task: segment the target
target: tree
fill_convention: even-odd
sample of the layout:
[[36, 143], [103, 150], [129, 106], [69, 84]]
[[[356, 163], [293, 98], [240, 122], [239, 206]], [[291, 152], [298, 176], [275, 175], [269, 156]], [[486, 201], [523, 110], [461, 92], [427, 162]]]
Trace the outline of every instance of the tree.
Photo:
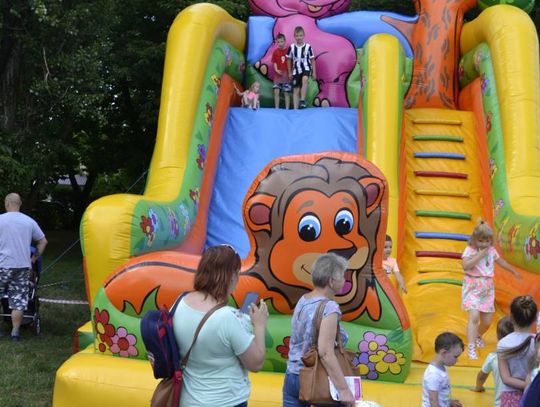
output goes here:
[[[40, 0], [1, 0], [0, 5], [0, 173], [3, 181], [0, 185], [0, 196], [14, 190], [22, 193], [26, 209], [51, 194], [55, 195], [58, 178], [67, 177], [71, 182], [71, 189], [65, 198], [75, 212], [75, 224], [89, 202], [102, 194], [123, 191], [148, 168], [156, 133], [166, 37], [170, 26], [180, 10], [196, 2], [181, 0]], [[415, 15], [413, 1], [352, 0], [351, 10], [385, 10], [408, 15]], [[246, 20], [250, 13], [247, 0], [214, 0], [238, 19]], [[74, 176], [83, 170], [88, 178], [85, 186], [78, 186]], [[539, 5], [531, 13], [534, 20], [540, 19]]]

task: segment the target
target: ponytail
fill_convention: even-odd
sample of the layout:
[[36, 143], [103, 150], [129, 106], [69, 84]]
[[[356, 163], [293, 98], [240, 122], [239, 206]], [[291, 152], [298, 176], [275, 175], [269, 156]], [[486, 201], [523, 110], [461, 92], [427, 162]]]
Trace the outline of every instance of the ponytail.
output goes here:
[[540, 367], [540, 333], [537, 333], [534, 340], [535, 346], [535, 350], [534, 354], [530, 357], [529, 361], [528, 370], [531, 371], [536, 368]]
[[534, 339], [532, 335], [531, 336], [527, 338], [520, 344], [512, 348], [506, 349], [503, 350], [499, 352], [499, 354], [502, 358], [506, 360], [513, 357], [521, 354], [525, 352], [532, 347], [534, 343]]

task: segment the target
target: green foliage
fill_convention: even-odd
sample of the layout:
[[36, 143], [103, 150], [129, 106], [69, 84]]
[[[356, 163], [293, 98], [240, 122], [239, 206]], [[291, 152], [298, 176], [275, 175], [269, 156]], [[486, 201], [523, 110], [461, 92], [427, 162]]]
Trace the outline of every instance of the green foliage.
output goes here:
[[[0, 197], [12, 189], [22, 193], [26, 211], [46, 197], [57, 193], [55, 185], [59, 177], [84, 173], [89, 177], [85, 187], [73, 186], [69, 205], [74, 211], [74, 225], [89, 201], [103, 195], [126, 190], [148, 167], [155, 139], [160, 97], [165, 45], [168, 30], [180, 10], [198, 2], [183, 0], [86, 0], [70, 1], [38, 0], [4, 0], [0, 9], [0, 175], [3, 181], [0, 187]], [[414, 1], [368, 0], [352, 0], [350, 10], [385, 10], [407, 15], [415, 15]], [[235, 17], [246, 21], [250, 13], [247, 0], [215, 0], [211, 2], [222, 7]], [[530, 15], [537, 25], [540, 21], [539, 5], [535, 5]]]

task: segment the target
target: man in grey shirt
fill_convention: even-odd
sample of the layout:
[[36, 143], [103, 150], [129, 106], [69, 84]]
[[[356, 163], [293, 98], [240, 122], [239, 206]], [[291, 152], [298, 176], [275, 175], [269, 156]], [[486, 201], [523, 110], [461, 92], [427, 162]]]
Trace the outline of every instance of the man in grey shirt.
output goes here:
[[[11, 310], [12, 323], [11, 340], [20, 341], [19, 329], [23, 319], [23, 313], [27, 306], [29, 298], [29, 282], [32, 264], [42, 255], [48, 242], [42, 230], [32, 218], [20, 212], [22, 202], [20, 196], [15, 193], [10, 193], [5, 198], [5, 205], [6, 213], [0, 215], [0, 299], [7, 292], [9, 306]], [[36, 244], [36, 250], [31, 258], [30, 245], [34, 240]]]

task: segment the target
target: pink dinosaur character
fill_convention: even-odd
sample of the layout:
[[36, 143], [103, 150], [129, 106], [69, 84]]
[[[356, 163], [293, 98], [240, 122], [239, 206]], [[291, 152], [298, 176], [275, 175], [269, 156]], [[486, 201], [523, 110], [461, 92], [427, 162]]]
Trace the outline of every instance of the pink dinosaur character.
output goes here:
[[[277, 17], [273, 28], [273, 39], [280, 33], [285, 34], [288, 45], [294, 41], [294, 27], [299, 26], [304, 27], [306, 42], [312, 45], [315, 56], [317, 71], [317, 81], [319, 85], [319, 92], [313, 102], [315, 106], [336, 106], [345, 107], [349, 106], [346, 93], [346, 81], [356, 62], [356, 54], [354, 46], [350, 41], [343, 37], [322, 31], [318, 28], [316, 19], [326, 17], [346, 11], [349, 6], [351, 0], [248, 0], [254, 14]], [[271, 61], [272, 54], [277, 46], [273, 43], [261, 59], [254, 65], [262, 74], [273, 80], [274, 74]]]

